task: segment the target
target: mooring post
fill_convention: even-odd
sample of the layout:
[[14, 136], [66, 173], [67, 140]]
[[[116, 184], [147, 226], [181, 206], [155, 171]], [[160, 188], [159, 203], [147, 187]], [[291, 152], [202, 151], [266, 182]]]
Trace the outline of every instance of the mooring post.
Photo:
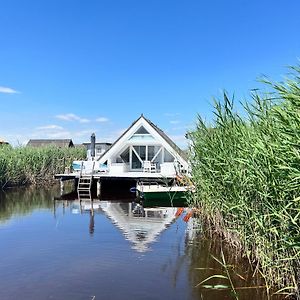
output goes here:
[[56, 201], [54, 198], [53, 203], [53, 215], [56, 220]]
[[101, 181], [102, 180], [98, 179], [97, 184], [97, 197], [100, 197], [101, 195]]

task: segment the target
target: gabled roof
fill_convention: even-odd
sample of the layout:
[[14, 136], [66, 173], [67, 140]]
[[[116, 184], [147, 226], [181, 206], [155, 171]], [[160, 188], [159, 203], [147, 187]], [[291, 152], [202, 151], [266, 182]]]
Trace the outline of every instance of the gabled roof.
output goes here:
[[28, 147], [39, 147], [52, 146], [56, 146], [61, 148], [65, 148], [74, 147], [74, 145], [71, 139], [30, 139], [28, 143], [27, 144]]
[[160, 136], [177, 152], [184, 160], [188, 161], [188, 159], [186, 153], [179, 148], [162, 130], [149, 120], [150, 119], [145, 118], [143, 114], [141, 114], [141, 116], [131, 124], [129, 128], [109, 147], [103, 154], [99, 159], [108, 153], [131, 129], [139, 120], [144, 119]]

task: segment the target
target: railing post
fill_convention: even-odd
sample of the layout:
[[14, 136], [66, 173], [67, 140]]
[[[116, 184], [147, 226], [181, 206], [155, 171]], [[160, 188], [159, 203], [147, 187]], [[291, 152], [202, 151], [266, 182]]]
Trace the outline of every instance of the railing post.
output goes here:
[[80, 179], [82, 176], [83, 164], [83, 160], [81, 163], [80, 174]]

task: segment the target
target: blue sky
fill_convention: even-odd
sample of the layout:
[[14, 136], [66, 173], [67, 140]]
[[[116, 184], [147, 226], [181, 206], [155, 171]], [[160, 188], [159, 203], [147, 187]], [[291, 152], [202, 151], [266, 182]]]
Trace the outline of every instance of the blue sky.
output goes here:
[[31, 138], [71, 138], [77, 143], [88, 141], [91, 133], [95, 132], [98, 141], [112, 141], [142, 113], [156, 124], [180, 145], [184, 147], [184, 133], [194, 125], [198, 113], [209, 121], [212, 115], [212, 97], [219, 97], [224, 89], [234, 94], [237, 100], [247, 99], [250, 90], [259, 86], [256, 79], [264, 74], [275, 80], [282, 80], [287, 71], [286, 66], [298, 64], [300, 55], [299, 18], [300, 0], [282, 1], [249, 1], [237, 0], [229, 1], [125, 0], [92, 0], [88, 1], [64, 0], [32, 1], [0, 0], [0, 139], [4, 139], [15, 145], [25, 143]]

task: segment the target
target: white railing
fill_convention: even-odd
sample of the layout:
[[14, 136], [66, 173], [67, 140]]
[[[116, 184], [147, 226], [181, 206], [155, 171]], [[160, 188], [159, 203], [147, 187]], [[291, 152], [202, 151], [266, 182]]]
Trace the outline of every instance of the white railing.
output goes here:
[[100, 162], [94, 161], [73, 161], [72, 165], [72, 169], [74, 173], [80, 173], [80, 176], [84, 174], [91, 174], [103, 172], [107, 172], [108, 171], [107, 166], [99, 163]]

